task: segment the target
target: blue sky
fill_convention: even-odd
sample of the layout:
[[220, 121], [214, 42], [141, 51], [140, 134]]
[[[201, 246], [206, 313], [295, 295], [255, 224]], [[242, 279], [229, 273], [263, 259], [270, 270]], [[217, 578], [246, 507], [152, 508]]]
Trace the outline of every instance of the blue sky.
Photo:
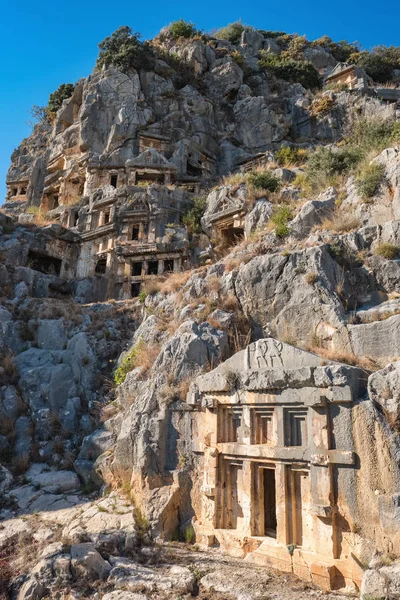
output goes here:
[[117, 4], [109, 1], [72, 0], [62, 3], [46, 0], [39, 2], [5, 0], [2, 7], [0, 29], [0, 205], [5, 195], [5, 178], [12, 150], [31, 132], [26, 122], [30, 120], [29, 110], [33, 104], [46, 105], [49, 94], [63, 82], [73, 82], [90, 73], [95, 62], [98, 42], [121, 25], [129, 25], [147, 38], [152, 37], [166, 24], [181, 17], [194, 22], [198, 27], [206, 31], [223, 26], [238, 19], [262, 29], [281, 30], [291, 33], [306, 34], [310, 40], [325, 34], [337, 40], [359, 41], [366, 49], [378, 44], [400, 45], [399, 25], [400, 15], [400, 2], [393, 0], [378, 3], [371, 0], [339, 0], [335, 2], [286, 0], [228, 0], [201, 0], [197, 3], [186, 0], [154, 0], [143, 2], [120, 0]]

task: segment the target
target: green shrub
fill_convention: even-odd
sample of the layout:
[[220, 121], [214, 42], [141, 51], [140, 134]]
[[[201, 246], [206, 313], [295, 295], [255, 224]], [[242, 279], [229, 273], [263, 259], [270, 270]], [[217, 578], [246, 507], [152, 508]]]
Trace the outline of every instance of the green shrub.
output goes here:
[[279, 37], [285, 36], [287, 34], [286, 33], [281, 31], [265, 30], [257, 30], [266, 38], [273, 39]]
[[271, 55], [262, 51], [260, 53], [259, 66], [274, 75], [279, 79], [294, 83], [298, 83], [308, 89], [321, 88], [321, 78], [318, 72], [310, 62], [277, 55]]
[[240, 43], [241, 36], [243, 32], [246, 28], [240, 20], [233, 23], [229, 24], [225, 27], [218, 30], [215, 34], [216, 38], [221, 39], [227, 40], [233, 44], [237, 44]]
[[195, 540], [195, 532], [193, 527], [192, 524], [188, 524], [183, 530], [183, 535], [184, 541], [188, 544], [193, 544]]
[[330, 53], [331, 53], [338, 62], [347, 62], [353, 54], [358, 53], [360, 49], [357, 43], [350, 43], [344, 40], [337, 42], [333, 42], [330, 37], [326, 36], [322, 36], [322, 37], [312, 42], [311, 45], [313, 47], [321, 46]]
[[305, 36], [294, 36], [290, 41], [286, 49], [283, 53], [284, 58], [289, 58], [297, 60], [304, 60], [303, 52], [310, 44]]
[[391, 244], [389, 243], [383, 243], [376, 247], [375, 252], [376, 255], [381, 256], [389, 260], [392, 260], [396, 258], [399, 254], [399, 247]]
[[281, 205], [273, 209], [271, 217], [271, 221], [275, 226], [275, 231], [276, 235], [280, 237], [284, 237], [288, 235], [289, 231], [288, 224], [294, 217], [291, 208], [287, 205]]
[[244, 62], [244, 57], [238, 50], [234, 50], [230, 55], [234, 62], [240, 66], [241, 67], [243, 66]]
[[173, 38], [174, 39], [185, 38], [187, 39], [195, 37], [199, 32], [195, 26], [192, 22], [187, 22], [182, 19], [180, 19], [170, 24], [168, 28]]
[[143, 543], [144, 540], [150, 529], [150, 524], [146, 516], [144, 515], [139, 507], [135, 506], [133, 510], [134, 522], [134, 526], [138, 539], [139, 543]]
[[361, 197], [371, 199], [375, 194], [377, 194], [385, 178], [385, 170], [384, 166], [377, 163], [372, 163], [364, 166], [357, 176], [356, 179], [356, 188]]
[[310, 111], [310, 115], [314, 117], [322, 116], [331, 112], [336, 102], [328, 95], [324, 95], [314, 99], [312, 103]]
[[274, 174], [267, 170], [265, 171], [254, 171], [249, 173], [246, 178], [247, 182], [252, 186], [257, 189], [264, 189], [269, 191], [274, 192], [278, 190], [280, 186], [280, 182], [278, 178]]
[[348, 148], [350, 149], [341, 149], [319, 148], [314, 153], [309, 156], [307, 163], [307, 175], [312, 178], [313, 176], [322, 174], [328, 177], [337, 174], [345, 173], [355, 166], [362, 159], [362, 154], [359, 150]]
[[348, 143], [361, 149], [366, 152], [371, 150], [380, 151], [384, 149], [390, 145], [399, 132], [397, 125], [389, 121], [384, 121], [377, 119], [368, 120], [366, 119], [359, 119], [353, 126], [351, 134]]
[[400, 142], [400, 121], [396, 121], [393, 125], [390, 137], [390, 143], [393, 144], [399, 144]]
[[305, 149], [293, 148], [286, 146], [282, 146], [275, 154], [275, 158], [279, 165], [284, 166], [292, 165], [303, 162], [307, 156], [307, 152]]
[[200, 234], [202, 230], [201, 225], [201, 219], [203, 216], [207, 206], [207, 201], [205, 197], [195, 197], [192, 208], [182, 217], [182, 223], [187, 229], [190, 234]]
[[51, 112], [57, 112], [61, 107], [64, 100], [69, 98], [72, 96], [75, 86], [74, 84], [68, 83], [62, 83], [56, 91], [50, 94], [48, 103], [46, 111]]
[[393, 71], [400, 68], [400, 46], [392, 46], [388, 47], [381, 45], [372, 49], [372, 52], [366, 51], [359, 52], [352, 58], [357, 65], [365, 70], [368, 75], [375, 81], [384, 83], [391, 80], [393, 76]]
[[142, 350], [143, 343], [140, 340], [139, 343], [129, 351], [129, 352], [123, 359], [120, 364], [117, 368], [114, 373], [114, 381], [116, 385], [121, 385], [125, 380], [128, 373], [134, 369], [136, 365], [136, 361]]
[[110, 36], [105, 38], [98, 46], [100, 50], [96, 65], [99, 69], [113, 65], [125, 73], [132, 69], [150, 69], [153, 64], [154, 53], [148, 42], [140, 42], [140, 32], [133, 33], [130, 27], [126, 26], [121, 26]]
[[146, 299], [148, 294], [147, 293], [145, 290], [141, 290], [138, 297], [139, 302], [142, 304], [144, 303]]

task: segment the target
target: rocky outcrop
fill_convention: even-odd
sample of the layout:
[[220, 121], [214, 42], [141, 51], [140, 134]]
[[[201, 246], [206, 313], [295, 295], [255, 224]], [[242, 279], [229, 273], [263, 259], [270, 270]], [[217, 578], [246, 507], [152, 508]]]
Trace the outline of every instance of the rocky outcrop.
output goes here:
[[[50, 124], [41, 123], [12, 155], [5, 215], [0, 214], [0, 562], [17, 598], [101, 596], [108, 600], [149, 600], [194, 595], [251, 600], [269, 595], [294, 600], [290, 582], [278, 582], [271, 565], [331, 590], [377, 598], [398, 594], [399, 496], [399, 346], [400, 278], [399, 147], [386, 148], [365, 168], [383, 167], [379, 190], [369, 199], [360, 196], [359, 173], [349, 176], [346, 165], [337, 181], [325, 174], [311, 189], [335, 182], [321, 194], [308, 191], [303, 151], [344, 138], [357, 119], [386, 119], [391, 124], [399, 115], [397, 106], [363, 94], [327, 90], [318, 96], [298, 83], [281, 81], [259, 65], [259, 57], [284, 53], [290, 40], [245, 26], [235, 43], [208, 35], [175, 39], [168, 27], [152, 43], [147, 67], [121, 71], [110, 65], [79, 81]], [[299, 41], [298, 55], [326, 74], [337, 64], [329, 49]], [[178, 538], [196, 546], [165, 548], [161, 542]], [[246, 561], [239, 563], [206, 548], [216, 546]], [[42, 216], [58, 222], [39, 227]]]
[[[332, 258], [327, 247], [322, 246], [284, 256], [277, 254], [257, 257], [239, 268], [235, 282], [235, 290], [239, 301], [245, 313], [251, 321], [257, 332], [276, 331], [281, 338], [294, 339], [304, 339], [304, 333], [316, 331], [324, 337], [333, 335], [334, 331], [344, 323], [344, 312], [342, 304], [336, 293], [336, 287], [342, 276], [340, 268]], [[312, 273], [314, 281], [307, 283], [307, 276]], [[308, 310], [312, 305], [312, 311]]]

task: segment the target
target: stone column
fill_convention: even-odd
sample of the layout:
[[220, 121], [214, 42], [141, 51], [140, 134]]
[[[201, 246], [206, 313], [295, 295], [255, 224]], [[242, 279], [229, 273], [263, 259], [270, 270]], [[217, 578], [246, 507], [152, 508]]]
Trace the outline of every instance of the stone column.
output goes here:
[[242, 490], [237, 490], [241, 497], [243, 513], [243, 525], [242, 534], [248, 536], [252, 535], [251, 525], [252, 523], [252, 503], [254, 500], [253, 488], [252, 465], [251, 460], [243, 460], [242, 475], [242, 480], [243, 486]]
[[288, 542], [287, 537], [287, 532], [288, 526], [287, 522], [288, 516], [288, 508], [289, 498], [287, 498], [287, 488], [285, 466], [283, 463], [276, 463], [275, 470], [276, 503], [277, 529], [277, 541], [285, 546]]

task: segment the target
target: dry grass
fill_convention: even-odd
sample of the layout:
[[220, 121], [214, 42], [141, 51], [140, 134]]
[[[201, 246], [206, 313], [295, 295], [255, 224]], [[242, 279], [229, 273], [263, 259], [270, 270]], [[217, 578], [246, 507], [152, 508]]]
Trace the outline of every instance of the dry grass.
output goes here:
[[305, 275], [305, 279], [306, 281], [309, 285], [313, 285], [316, 281], [318, 278], [318, 277], [317, 273], [313, 272], [309, 272]]
[[[243, 264], [244, 265], [251, 261], [256, 255], [256, 253], [252, 251], [228, 258], [224, 264], [225, 266], [225, 271], [228, 272], [232, 271], [238, 268]], [[249, 242], [245, 241], [241, 244], [244, 248]]]
[[181, 290], [193, 273], [193, 271], [181, 271], [161, 278], [156, 276], [154, 279], [147, 279], [144, 284], [143, 289], [147, 295], [151, 296], [156, 294], [159, 292], [163, 294], [168, 294], [177, 292]]
[[230, 174], [222, 178], [220, 183], [215, 187], [228, 186], [238, 186], [245, 181], [245, 175], [241, 173], [237, 173], [233, 174]]
[[29, 455], [30, 454], [26, 453], [21, 454], [21, 455], [13, 457], [12, 462], [12, 470], [17, 474], [24, 474], [26, 471], [29, 465]]
[[251, 341], [251, 333], [252, 335], [251, 327], [248, 322], [244, 315], [239, 321], [237, 325], [232, 332], [229, 333], [229, 345], [231, 349], [233, 354], [245, 349], [249, 345]]
[[378, 310], [374, 310], [369, 312], [369, 313], [363, 321], [362, 319], [362, 323], [370, 323], [378, 321], [384, 321], [390, 318], [399, 314], [400, 314], [400, 309], [392, 310], [388, 310], [388, 312], [382, 312]]
[[399, 247], [395, 245], [388, 243], [382, 243], [376, 247], [374, 253], [379, 256], [386, 258], [388, 260], [393, 260], [398, 257], [399, 253]]
[[0, 419], [0, 435], [4, 436], [8, 437], [7, 438], [11, 444], [14, 442], [16, 433], [15, 430], [15, 422], [12, 418], [5, 415]]
[[160, 352], [160, 347], [157, 345], [151, 345], [147, 344], [142, 347], [136, 358], [135, 363], [135, 367], [139, 367], [143, 370], [141, 373], [142, 377], [148, 373], [151, 369], [154, 363]]
[[207, 279], [207, 287], [209, 291], [219, 292], [221, 285], [221, 280], [218, 276], [214, 276]]
[[45, 302], [40, 305], [38, 312], [38, 318], [43, 319], [56, 319], [63, 318], [76, 325], [80, 324], [83, 314], [83, 306], [78, 304], [72, 299], [68, 299], [64, 300], [47, 298]]
[[175, 273], [171, 274], [163, 284], [161, 289], [162, 293], [167, 294], [176, 292], [180, 290], [186, 283], [192, 275], [192, 271], [181, 271], [183, 272]]
[[237, 298], [235, 295], [231, 294], [221, 299], [221, 309], [230, 312], [235, 312], [239, 310], [240, 306]]
[[360, 222], [358, 218], [353, 215], [349, 215], [339, 210], [336, 210], [331, 217], [325, 219], [318, 225], [314, 226], [313, 231], [316, 231], [322, 229], [333, 231], [337, 233], [343, 233], [350, 232], [359, 228], [360, 226]]
[[13, 353], [9, 351], [10, 352], [6, 352], [2, 358], [0, 358], [0, 385], [15, 384], [18, 378], [17, 369], [15, 363], [15, 358]]
[[181, 400], [184, 401], [186, 400], [186, 397], [188, 393], [191, 382], [191, 378], [188, 377], [183, 379], [178, 383], [177, 388], [178, 394]]
[[220, 321], [219, 320], [212, 317], [208, 317], [207, 320], [210, 325], [216, 329], [223, 329], [223, 327]]
[[370, 357], [363, 357], [357, 356], [351, 353], [337, 351], [330, 349], [324, 348], [320, 345], [319, 345], [314, 338], [312, 345], [307, 346], [307, 350], [316, 354], [330, 361], [334, 361], [361, 368], [367, 371], [375, 371], [381, 368], [380, 364]]
[[193, 378], [187, 377], [183, 379], [178, 382], [175, 382], [174, 375], [171, 373], [168, 377], [166, 382], [159, 391], [160, 396], [165, 403], [168, 404], [178, 401], [185, 402], [190, 385]]
[[156, 294], [161, 291], [162, 286], [163, 282], [161, 279], [147, 279], [144, 284], [142, 289], [148, 296], [152, 296]]

